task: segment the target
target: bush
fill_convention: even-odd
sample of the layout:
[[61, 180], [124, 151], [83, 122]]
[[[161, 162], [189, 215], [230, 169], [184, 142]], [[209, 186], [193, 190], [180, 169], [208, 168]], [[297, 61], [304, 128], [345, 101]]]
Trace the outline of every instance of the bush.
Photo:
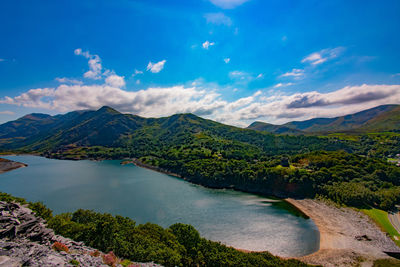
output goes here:
[[60, 242], [55, 242], [52, 246], [53, 249], [59, 252], [63, 251], [68, 253], [69, 252], [69, 248], [64, 244]]
[[111, 266], [115, 267], [118, 261], [118, 259], [116, 255], [111, 251], [107, 254], [105, 254], [102, 256], [103, 260], [104, 263], [110, 266]]
[[69, 263], [74, 266], [79, 266], [80, 264], [80, 262], [76, 260], [73, 259], [72, 261], [71, 259]]

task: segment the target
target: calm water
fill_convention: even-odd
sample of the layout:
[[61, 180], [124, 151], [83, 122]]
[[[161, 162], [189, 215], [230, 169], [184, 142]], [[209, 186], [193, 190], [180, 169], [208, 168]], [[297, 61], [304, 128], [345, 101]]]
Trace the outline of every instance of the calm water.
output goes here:
[[293, 212], [287, 204], [258, 196], [229, 190], [208, 189], [170, 176], [132, 165], [120, 165], [120, 161], [77, 161], [55, 160], [32, 156], [7, 156], [6, 158], [28, 164], [28, 167], [0, 174], [0, 191], [23, 197], [30, 201], [42, 201], [56, 213], [75, 211], [79, 208], [90, 209], [100, 212], [106, 212], [130, 217], [138, 223], [152, 222], [166, 227], [177, 222], [191, 224], [197, 228], [202, 236], [238, 248], [261, 251], [266, 250], [282, 256], [298, 256], [308, 254], [317, 250], [319, 246], [319, 232], [311, 219], [306, 219]]

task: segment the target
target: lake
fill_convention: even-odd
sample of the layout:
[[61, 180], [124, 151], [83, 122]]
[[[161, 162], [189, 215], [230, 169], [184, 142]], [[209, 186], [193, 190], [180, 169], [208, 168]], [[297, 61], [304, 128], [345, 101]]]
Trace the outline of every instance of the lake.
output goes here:
[[79, 161], [57, 160], [34, 156], [6, 156], [7, 159], [27, 163], [27, 167], [0, 174], [0, 191], [24, 198], [30, 201], [41, 201], [56, 213], [72, 212], [79, 208], [87, 209], [130, 217], [138, 223], [152, 222], [166, 227], [178, 222], [192, 224], [203, 237], [238, 248], [257, 251], [267, 250], [274, 254], [282, 256], [299, 256], [311, 253], [319, 249], [319, 232], [313, 221], [303, 217], [286, 202], [237, 191], [209, 189], [201, 186], [192, 184], [181, 179], [133, 165], [121, 165], [118, 160], [94, 161], [85, 160]]

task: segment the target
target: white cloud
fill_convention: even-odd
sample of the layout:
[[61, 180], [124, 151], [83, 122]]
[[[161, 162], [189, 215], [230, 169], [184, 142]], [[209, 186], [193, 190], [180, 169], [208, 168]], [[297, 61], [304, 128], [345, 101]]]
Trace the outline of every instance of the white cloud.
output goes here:
[[16, 112], [5, 110], [7, 111], [0, 111], [0, 115], [14, 115], [15, 113]]
[[298, 78], [304, 75], [304, 70], [302, 69], [293, 69], [292, 71], [285, 73], [279, 76], [280, 77], [293, 77]]
[[316, 52], [313, 53], [304, 58], [304, 59], [300, 62], [305, 63], [307, 62], [313, 65], [318, 65], [327, 61], [335, 58], [339, 56], [344, 50], [344, 48], [342, 47], [336, 47], [338, 48], [328, 49], [324, 49], [320, 51]]
[[208, 40], [206, 41], [202, 44], [202, 47], [207, 50], [210, 49], [208, 48], [215, 45], [215, 43], [213, 42], [209, 42]]
[[227, 65], [230, 61], [230, 58], [225, 58], [224, 61]]
[[243, 79], [249, 76], [250, 75], [246, 72], [240, 71], [232, 71], [230, 72], [229, 73], [229, 77], [233, 79]]
[[285, 87], [293, 85], [295, 83], [279, 83], [275, 85], [274, 88]]
[[143, 74], [143, 71], [142, 71], [135, 69], [133, 75], [132, 73], [132, 77], [136, 77], [135, 76]]
[[257, 119], [273, 123], [282, 123], [293, 120], [302, 120], [314, 117], [331, 117], [344, 115], [385, 104], [400, 104], [400, 85], [371, 85], [349, 86], [327, 93], [320, 93], [315, 91], [285, 95], [280, 92], [276, 93], [258, 91], [252, 95], [231, 101], [224, 100], [215, 90], [208, 89], [210, 85], [177, 86], [162, 88], [151, 88], [133, 92], [110, 86], [106, 84], [100, 85], [67, 85], [63, 84], [55, 88], [32, 89], [16, 97], [6, 97], [0, 100], [0, 104], [11, 104], [29, 107], [51, 109], [65, 112], [80, 109], [96, 109], [104, 105], [109, 105], [122, 112], [128, 112], [147, 117], [154, 117], [167, 116], [172, 114], [190, 112], [226, 123], [244, 126]]
[[93, 55], [88, 51], [84, 51], [80, 48], [74, 50], [75, 55], [79, 55], [83, 56], [88, 59], [89, 71], [83, 74], [85, 78], [94, 79], [96, 80], [101, 79], [102, 66], [100, 57], [97, 55]]
[[60, 78], [58, 77], [54, 79], [56, 80], [56, 81], [60, 83], [76, 84], [83, 84], [83, 82], [79, 80], [66, 78], [67, 77]]
[[218, 25], [232, 26], [232, 21], [230, 17], [226, 16], [224, 13], [220, 12], [216, 13], [208, 13], [203, 16], [206, 18], [207, 23], [212, 23]]
[[221, 108], [227, 103], [219, 100], [219, 94], [199, 88], [178, 86], [163, 88], [150, 88], [143, 90], [132, 92], [105, 85], [92, 85], [88, 86], [74, 85], [61, 85], [53, 89], [33, 89], [19, 96], [0, 100], [0, 103], [7, 104], [12, 104], [30, 107], [53, 109], [61, 111], [67, 111], [79, 109], [96, 109], [104, 105], [109, 105], [123, 112], [129, 112], [145, 116], [165, 116], [177, 113], [183, 113], [192, 112], [201, 115], [210, 114], [216, 109]]
[[74, 50], [74, 54], [77, 55], [81, 55], [87, 58], [90, 58], [90, 55], [88, 51], [85, 51], [85, 52], [80, 48], [78, 48]]
[[138, 85], [142, 82], [139, 80], [140, 79], [136, 80], [136, 84]]
[[162, 60], [162, 61], [155, 63], [149, 62], [147, 67], [147, 71], [149, 71], [153, 73], [158, 73], [163, 69], [166, 62], [166, 60]]
[[259, 74], [258, 74], [256, 78], [259, 79], [261, 79], [265, 76], [261, 73]]
[[113, 87], [120, 88], [125, 87], [125, 81], [123, 76], [119, 76], [115, 74], [112, 74], [105, 79], [105, 83], [110, 86]]
[[[189, 112], [225, 123], [244, 126], [257, 119], [273, 123], [282, 123], [293, 120], [302, 120], [314, 117], [333, 117], [352, 113], [384, 104], [400, 104], [400, 85], [369, 85], [349, 86], [327, 93], [312, 91], [285, 95], [281, 91], [269, 88], [269, 91], [258, 91], [251, 95], [231, 101], [226, 100], [217, 92], [221, 90], [236, 92], [238, 89], [230, 86], [222, 88], [216, 84], [206, 83], [200, 78], [185, 86], [153, 87], [137, 91], [124, 90], [125, 84], [124, 77], [116, 74], [112, 71], [107, 70], [101, 75], [106, 78], [104, 83], [89, 85], [73, 82], [67, 78], [56, 78], [61, 84], [54, 88], [43, 88], [31, 89], [19, 95], [12, 97], [6, 96], [0, 99], [0, 104], [16, 105], [26, 107], [55, 110], [64, 112], [81, 109], [96, 109], [105, 105], [111, 106], [122, 112], [128, 112], [147, 117], [157, 117]], [[243, 71], [236, 70], [229, 73], [229, 77], [234, 80], [235, 84], [248, 83], [259, 77]], [[162, 70], [165, 60], [154, 64], [150, 62], [147, 70], [157, 73]], [[296, 77], [304, 75], [304, 71], [300, 69], [294, 69], [290, 72], [282, 75], [284, 77]], [[92, 59], [93, 57], [90, 53], [77, 49], [74, 53]], [[273, 88], [277, 88], [293, 85], [293, 83], [278, 83]], [[141, 83], [138, 79], [135, 83]]]
[[96, 55], [94, 55], [88, 62], [89, 68], [90, 70], [83, 74], [85, 78], [96, 79], [100, 79], [101, 77], [101, 75], [102, 67], [100, 58]]
[[232, 9], [243, 4], [244, 3], [250, 1], [248, 0], [210, 0], [210, 2], [219, 7], [225, 9]]

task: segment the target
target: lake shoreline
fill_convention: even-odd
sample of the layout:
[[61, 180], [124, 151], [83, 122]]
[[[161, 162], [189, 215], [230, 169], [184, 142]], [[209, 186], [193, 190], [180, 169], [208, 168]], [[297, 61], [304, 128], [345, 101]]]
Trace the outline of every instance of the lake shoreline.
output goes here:
[[310, 264], [320, 264], [324, 266], [345, 266], [357, 264], [362, 260], [364, 264], [368, 262], [372, 265], [373, 261], [377, 259], [384, 259], [391, 258], [382, 251], [395, 251], [400, 252], [400, 248], [384, 233], [371, 221], [371, 219], [362, 213], [350, 208], [339, 208], [320, 200], [306, 199], [297, 199], [287, 198], [285, 200], [300, 209], [312, 219], [319, 229], [320, 235], [320, 249], [312, 254], [295, 258]]
[[[322, 265], [326, 267], [358, 264], [361, 260], [372, 263], [378, 259], [390, 259], [390, 257], [382, 251], [395, 251], [400, 252], [400, 248], [383, 232], [381, 231], [371, 219], [362, 213], [349, 208], [339, 208], [319, 200], [311, 199], [296, 199], [283, 196], [276, 196], [292, 206], [305, 216], [312, 219], [317, 226], [320, 236], [320, 240], [319, 249], [313, 253], [299, 257], [281, 257], [287, 259], [292, 258], [300, 260], [310, 264]], [[227, 189], [266, 196], [260, 192], [256, 192], [249, 190], [244, 190], [234, 187], [215, 187], [206, 185], [192, 180], [175, 173], [170, 172], [161, 168], [143, 163], [137, 159], [135, 159], [129, 162], [137, 166], [173, 176], [198, 185], [214, 189]], [[364, 236], [372, 239], [370, 244], [366, 243], [362, 240]], [[252, 251], [244, 249], [234, 248], [240, 251], [249, 253], [258, 251]], [[356, 239], [361, 237], [361, 241]]]
[[27, 167], [28, 165], [24, 163], [14, 161], [2, 158], [0, 158], [0, 174], [13, 170], [24, 167]]
[[[310, 264], [319, 264], [324, 266], [347, 265], [359, 262], [360, 258], [372, 262], [377, 259], [384, 258], [390, 258], [383, 251], [399, 251], [398, 247], [379, 229], [373, 223], [367, 216], [348, 208], [338, 208], [318, 200], [306, 199], [298, 199], [279, 197], [313, 220], [317, 227], [320, 235], [320, 245], [318, 250], [313, 253], [299, 257], [281, 257], [284, 258], [295, 258]], [[218, 189], [230, 189], [238, 191], [266, 196], [260, 192], [254, 192], [247, 190], [242, 190], [232, 187], [216, 187], [208, 186], [184, 177], [178, 174], [170, 172], [161, 168], [146, 164], [141, 162], [137, 159], [122, 159], [120, 163], [122, 165], [131, 164], [154, 171], [169, 175], [207, 188]], [[355, 236], [365, 236], [373, 241], [356, 240]], [[235, 248], [240, 251], [247, 252], [259, 252]], [[98, 161], [98, 159], [88, 159]]]
[[[178, 183], [182, 183], [182, 179], [191, 183], [183, 183], [190, 187], [199, 187], [195, 190], [204, 190], [205, 188], [218, 189], [215, 193], [221, 192], [222, 193], [226, 191], [226, 194], [238, 194], [233, 192], [235, 191], [239, 192], [250, 193], [258, 197], [262, 197], [260, 205], [265, 206], [277, 206], [272, 209], [282, 210], [282, 212], [287, 213], [287, 212], [296, 217], [302, 217], [298, 219], [292, 218], [293, 221], [302, 220], [301, 224], [310, 225], [306, 228], [310, 230], [298, 229], [301, 231], [294, 234], [293, 239], [299, 240], [291, 245], [291, 238], [282, 239], [282, 243], [288, 243], [288, 250], [289, 252], [295, 243], [297, 248], [293, 248], [293, 253], [285, 253], [281, 255], [279, 251], [274, 254], [283, 256], [284, 257], [292, 257], [302, 255], [307, 255], [317, 250], [319, 246], [318, 233], [316, 226], [311, 220], [303, 220], [308, 218], [296, 208], [280, 198], [274, 198], [273, 195], [260, 194], [260, 192], [251, 192], [244, 190], [240, 190], [233, 188], [226, 188], [205, 186], [199, 183], [195, 183], [188, 179], [182, 178], [179, 174], [168, 172], [160, 168], [156, 168], [145, 164], [141, 164], [138, 160], [133, 161], [130, 159], [125, 158], [125, 159], [114, 160], [114, 164], [126, 172], [130, 169], [136, 169], [131, 167], [121, 165], [134, 164], [141, 168], [147, 169], [168, 175]], [[239, 245], [244, 242], [225, 243], [227, 244], [236, 244], [237, 246], [232, 246], [238, 249], [243, 249], [256, 252], [270, 251], [269, 247], [262, 244], [270, 243], [267, 241], [263, 241], [259, 237], [260, 245], [249, 244], [251, 246]], [[11, 157], [12, 160], [24, 162], [23, 158]], [[304, 234], [304, 230], [310, 232], [301, 239], [298, 237], [300, 232], [302, 237]], [[224, 243], [232, 238], [225, 239], [215, 239]], [[43, 157], [43, 155], [38, 157], [38, 159], [42, 157], [44, 159], [54, 160], [54, 158]], [[23, 153], [18, 156], [30, 156], [30, 154]], [[278, 240], [281, 238], [279, 234], [274, 237]], [[260, 219], [260, 223], [265, 221], [265, 217]], [[58, 160], [53, 162], [54, 164], [60, 164], [56, 162], [62, 160]], [[94, 160], [86, 159], [82, 161], [92, 161]], [[26, 159], [27, 163], [31, 165], [31, 162]], [[157, 223], [154, 219], [149, 221]], [[66, 162], [73, 162], [70, 160], [66, 160]], [[73, 209], [63, 211], [65, 212], [73, 210]], [[251, 204], [254, 202], [252, 197]], [[270, 248], [275, 251], [274, 247]], [[40, 199], [35, 200], [40, 202]], [[79, 206], [74, 207], [79, 209]], [[255, 220], [258, 220], [256, 215]], [[38, 156], [36, 153], [34, 157]], [[37, 165], [33, 165], [35, 168]], [[166, 224], [164, 227], [168, 227]], [[25, 195], [20, 195], [25, 197]], [[193, 186], [193, 184], [197, 185]], [[228, 192], [232, 191], [232, 193]]]

